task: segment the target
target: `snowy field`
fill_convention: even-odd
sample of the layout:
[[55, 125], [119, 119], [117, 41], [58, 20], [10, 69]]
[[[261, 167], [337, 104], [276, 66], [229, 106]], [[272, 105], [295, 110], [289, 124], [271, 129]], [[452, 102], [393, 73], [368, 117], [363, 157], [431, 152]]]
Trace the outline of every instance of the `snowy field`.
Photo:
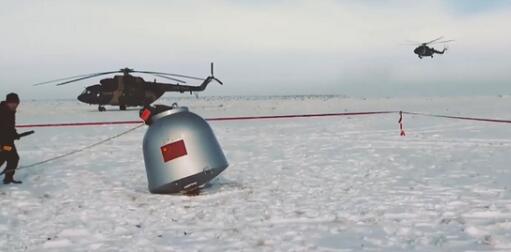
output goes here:
[[[400, 137], [397, 114], [382, 115], [217, 122], [211, 124], [231, 166], [197, 196], [169, 195], [153, 195], [148, 192], [141, 145], [145, 127], [88, 151], [44, 165], [18, 171], [15, 177], [24, 181], [22, 185], [0, 185], [0, 251], [354, 251], [511, 251], [511, 125], [413, 116], [405, 116], [404, 123], [407, 137]], [[167, 98], [158, 102], [170, 104], [174, 101], [205, 117], [366, 111], [377, 110], [399, 110], [510, 119], [511, 97], [408, 98], [404, 99], [356, 99], [339, 97], [307, 96], [302, 97], [214, 98]], [[17, 142], [23, 166], [88, 145], [129, 129], [135, 125], [120, 126], [36, 128], [36, 134]], [[37, 123], [138, 120], [138, 110], [97, 112], [95, 107], [72, 101], [23, 101], [18, 116], [18, 124]]]

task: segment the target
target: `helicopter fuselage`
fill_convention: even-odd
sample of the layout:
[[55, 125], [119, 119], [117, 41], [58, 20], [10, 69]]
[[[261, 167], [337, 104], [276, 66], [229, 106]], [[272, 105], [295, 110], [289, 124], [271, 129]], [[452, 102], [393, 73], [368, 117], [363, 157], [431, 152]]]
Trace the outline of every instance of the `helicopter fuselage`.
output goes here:
[[85, 90], [76, 98], [81, 102], [93, 105], [108, 105], [125, 107], [136, 106], [143, 106], [151, 103], [155, 101], [163, 95], [165, 91], [156, 85], [154, 85], [150, 82], [146, 82], [142, 78], [129, 75], [122, 76], [116, 76], [113, 78], [102, 79], [99, 84], [86, 87]]
[[446, 51], [445, 47], [442, 51], [435, 50], [433, 47], [429, 47], [426, 45], [421, 45], [414, 49], [414, 53], [418, 55], [419, 58], [426, 57], [433, 57], [434, 54], [442, 54]]
[[99, 105], [98, 110], [104, 111], [104, 105], [119, 106], [123, 110], [128, 107], [139, 106], [145, 106], [151, 104], [159, 98], [166, 92], [177, 92], [181, 93], [188, 92], [199, 92], [205, 90], [209, 83], [213, 81], [221, 82], [212, 75], [203, 80], [199, 86], [195, 86], [153, 82], [148, 82], [139, 77], [127, 74], [123, 75], [117, 75], [112, 78], [102, 79], [99, 84], [86, 87], [84, 91], [76, 98], [83, 103], [94, 105]]

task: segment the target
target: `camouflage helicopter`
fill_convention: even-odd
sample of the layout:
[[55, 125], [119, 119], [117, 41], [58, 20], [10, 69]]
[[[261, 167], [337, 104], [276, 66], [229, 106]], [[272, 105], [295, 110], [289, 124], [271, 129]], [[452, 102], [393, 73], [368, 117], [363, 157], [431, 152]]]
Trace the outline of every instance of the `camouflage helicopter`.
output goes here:
[[420, 43], [412, 42], [413, 44], [411, 45], [419, 45], [419, 46], [415, 48], [413, 52], [418, 55], [419, 58], [422, 59], [422, 57], [429, 57], [433, 58], [434, 53], [435, 54], [444, 54], [447, 49], [446, 47], [441, 51], [439, 51], [433, 48], [428, 46], [429, 45], [437, 44], [442, 43], [446, 43], [454, 41], [455, 40], [449, 40], [439, 41], [444, 38], [443, 37], [439, 37], [439, 38], [426, 42]]
[[[77, 98], [81, 102], [92, 105], [98, 105], [98, 111], [105, 111], [105, 105], [115, 106], [119, 106], [120, 110], [126, 110], [127, 107], [140, 106], [145, 106], [151, 104], [159, 98], [166, 92], [178, 92], [182, 93], [187, 92], [193, 93], [205, 90], [207, 86], [210, 82], [215, 81], [222, 85], [224, 84], [214, 76], [213, 69], [213, 63], [211, 63], [211, 75], [205, 78], [202, 78], [179, 74], [168, 73], [148, 71], [139, 71], [128, 68], [124, 68], [117, 71], [113, 71], [80, 75], [48, 81], [34, 84], [34, 86], [49, 84], [55, 84], [59, 86], [99, 76], [118, 73], [122, 73], [122, 75], [116, 75], [112, 78], [108, 78], [100, 80], [100, 84], [93, 85], [86, 87], [83, 91]], [[133, 73], [148, 74], [177, 82], [175, 84], [165, 83], [161, 83], [154, 80], [153, 82], [147, 81], [140, 77], [131, 75]], [[187, 82], [181, 79], [199, 80], [203, 82], [198, 86], [182, 85]]]

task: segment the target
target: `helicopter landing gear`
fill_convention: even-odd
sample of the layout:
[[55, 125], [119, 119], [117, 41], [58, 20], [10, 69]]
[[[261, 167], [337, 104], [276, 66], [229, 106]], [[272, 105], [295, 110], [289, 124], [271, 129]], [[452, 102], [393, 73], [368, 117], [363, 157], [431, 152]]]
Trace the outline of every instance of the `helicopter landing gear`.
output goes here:
[[107, 111], [106, 110], [106, 108], [100, 105], [98, 107], [98, 111], [101, 112]]
[[125, 111], [126, 110], [126, 106], [124, 105], [120, 105], [119, 107], [121, 111]]

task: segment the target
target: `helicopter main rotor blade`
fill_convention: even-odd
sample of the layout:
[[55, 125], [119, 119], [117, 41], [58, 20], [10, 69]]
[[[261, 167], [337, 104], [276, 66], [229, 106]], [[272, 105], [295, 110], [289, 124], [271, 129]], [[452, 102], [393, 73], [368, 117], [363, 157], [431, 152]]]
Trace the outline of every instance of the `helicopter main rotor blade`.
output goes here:
[[202, 78], [196, 77], [184, 75], [178, 74], [166, 73], [160, 72], [142, 71], [134, 71], [132, 72], [144, 73], [151, 74], [166, 75], [176, 77], [191, 79], [198, 80], [205, 80]]
[[428, 42], [423, 43], [426, 45], [427, 45], [432, 43], [441, 39], [443, 39], [443, 36], [440, 37], [435, 39]]
[[112, 72], [108, 72], [98, 73], [94, 74], [79, 78], [63, 82], [56, 84], [56, 86], [59, 86], [82, 80], [91, 78], [103, 75], [111, 74], [115, 73], [119, 73], [122, 71], [110, 71]]
[[91, 73], [89, 74], [84, 74], [62, 78], [57, 79], [43, 82], [41, 82], [33, 84], [33, 86], [37, 86], [42, 85], [49, 84], [53, 83], [67, 80], [77, 78], [79, 78], [96, 74], [98, 73]]
[[411, 43], [405, 42], [407, 43], [401, 43], [398, 45], [413, 46], [417, 46], [423, 44], [421, 43], [413, 43], [409, 42]]
[[152, 74], [152, 75], [163, 78], [175, 81], [181, 83], [185, 83], [187, 82], [179, 79], [178, 79], [166, 76], [159, 74]]
[[408, 44], [412, 44], [417, 45], [422, 44], [422, 42], [411, 40], [406, 40], [405, 43]]
[[445, 40], [443, 41], [437, 41], [433, 43], [430, 44], [433, 44], [448, 43], [449, 42], [456, 41], [454, 40]]

